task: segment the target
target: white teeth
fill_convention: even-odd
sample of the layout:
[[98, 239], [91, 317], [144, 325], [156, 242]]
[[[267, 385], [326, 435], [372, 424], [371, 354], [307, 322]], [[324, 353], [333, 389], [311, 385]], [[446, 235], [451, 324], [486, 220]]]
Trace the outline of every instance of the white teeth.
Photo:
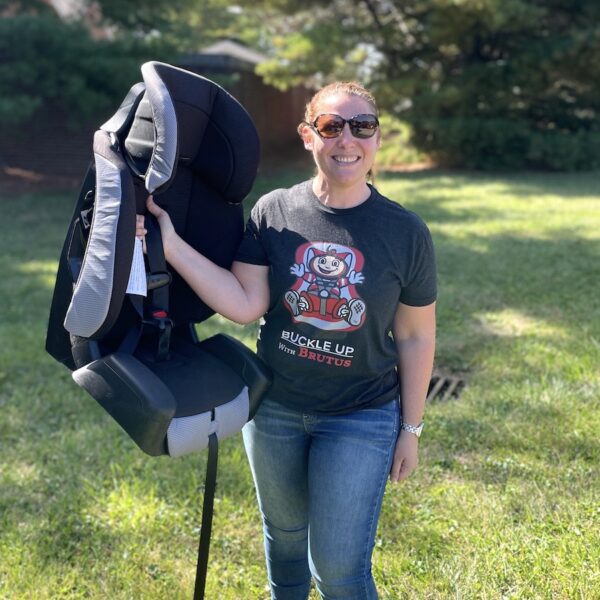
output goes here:
[[355, 162], [360, 158], [357, 156], [335, 156], [332, 158], [338, 162], [345, 163], [350, 163]]

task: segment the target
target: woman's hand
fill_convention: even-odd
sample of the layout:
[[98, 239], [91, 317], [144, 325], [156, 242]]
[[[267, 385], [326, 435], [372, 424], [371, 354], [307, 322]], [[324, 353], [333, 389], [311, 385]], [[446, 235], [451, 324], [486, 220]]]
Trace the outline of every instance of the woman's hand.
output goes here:
[[402, 429], [396, 444], [393, 462], [391, 471], [390, 478], [393, 483], [397, 483], [409, 477], [418, 465], [418, 438], [413, 434]]
[[[230, 270], [217, 265], [190, 246], [187, 242], [177, 235], [168, 213], [157, 205], [150, 195], [146, 202], [147, 209], [157, 219], [160, 226], [165, 258], [171, 268], [178, 272], [192, 289], [207, 305], [227, 318], [239, 323], [251, 323], [267, 312], [270, 298], [268, 276], [269, 266], [256, 265], [234, 261]], [[143, 216], [137, 214], [136, 223], [136, 236], [146, 235]]]
[[[176, 235], [174, 227], [168, 213], [157, 205], [153, 200], [152, 194], [147, 199], [146, 204], [148, 211], [156, 217], [160, 227], [164, 251], [166, 256], [167, 251], [167, 247]], [[136, 214], [136, 237], [144, 241], [144, 252], [146, 251], [145, 246], [145, 237], [147, 234], [147, 230], [145, 227], [145, 215]]]
[[177, 235], [169, 215], [166, 211], [158, 206], [154, 201], [152, 195], [147, 198], [146, 204], [147, 208], [150, 213], [155, 216], [158, 221], [160, 227], [163, 246], [165, 254], [166, 256], [168, 254], [168, 250], [171, 246], [172, 242]]

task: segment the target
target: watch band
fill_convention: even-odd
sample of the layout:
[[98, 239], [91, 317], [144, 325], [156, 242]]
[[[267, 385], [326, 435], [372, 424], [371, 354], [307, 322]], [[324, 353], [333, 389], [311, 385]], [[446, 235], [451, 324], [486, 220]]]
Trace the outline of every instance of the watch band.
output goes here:
[[421, 434], [423, 429], [424, 423], [425, 422], [421, 422], [418, 426], [413, 425], [403, 422], [401, 425], [401, 429], [409, 432], [413, 434], [417, 437], [420, 437]]

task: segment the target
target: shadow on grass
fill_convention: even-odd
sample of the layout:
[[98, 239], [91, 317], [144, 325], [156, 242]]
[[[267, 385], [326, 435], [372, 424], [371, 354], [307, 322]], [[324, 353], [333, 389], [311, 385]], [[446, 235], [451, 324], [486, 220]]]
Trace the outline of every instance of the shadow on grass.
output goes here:
[[[467, 245], [457, 244], [451, 237], [436, 233], [435, 240], [441, 290], [438, 302], [440, 330], [443, 337], [446, 328], [470, 326], [478, 323], [478, 315], [487, 311], [496, 312], [508, 310], [519, 313], [526, 319], [547, 323], [575, 342], [582, 334], [582, 330], [589, 329], [589, 335], [600, 334], [600, 302], [598, 284], [600, 280], [600, 240], [584, 240], [568, 233], [550, 240], [515, 237], [508, 235], [488, 235], [478, 240], [483, 249], [474, 250]], [[529, 333], [544, 336], [532, 323]], [[479, 326], [477, 333], [485, 337], [493, 336], [493, 332], [483, 332]], [[509, 332], [499, 338], [512, 337]], [[479, 345], [472, 350], [479, 351]]]
[[526, 172], [491, 173], [472, 171], [433, 169], [428, 169], [423, 171], [411, 172], [396, 172], [384, 171], [376, 177], [378, 181], [398, 181], [411, 182], [415, 191], [424, 195], [428, 195], [432, 192], [443, 193], [462, 187], [471, 188], [488, 185], [498, 186], [494, 191], [513, 196], [542, 194], [569, 197], [595, 198], [600, 200], [600, 171], [571, 173], [537, 172], [530, 171]]
[[[494, 175], [482, 173], [465, 174], [440, 171], [429, 171], [418, 173], [387, 173], [378, 180], [385, 184], [401, 183], [405, 199], [399, 202], [416, 211], [433, 229], [436, 225], [467, 224], [480, 221], [483, 223], [514, 218], [515, 214], [500, 201], [504, 197], [513, 201], [515, 197], [520, 198], [524, 207], [543, 196], [598, 200], [600, 205], [600, 172], [586, 175], [540, 174]], [[545, 216], [543, 206], [538, 205], [539, 211], [538, 218], [542, 224]], [[461, 206], [461, 200], [467, 201]]]
[[[30, 548], [30, 561], [34, 561], [39, 572], [56, 573], [56, 568], [95, 571], [100, 561], [119, 561], [137, 544], [152, 554], [171, 559], [177, 557], [189, 565], [189, 573], [193, 572], [200, 525], [206, 452], [174, 460], [167, 457], [151, 458], [142, 453], [112, 419], [82, 390], [68, 389], [65, 381], [65, 396], [44, 397], [36, 393], [32, 402], [20, 404], [23, 394], [10, 398], [2, 410], [12, 413], [11, 426], [17, 434], [3, 440], [3, 462], [11, 467], [3, 470], [0, 489], [0, 512], [2, 516], [2, 537], [18, 539]], [[255, 503], [251, 479], [239, 437], [224, 440], [220, 446], [216, 521], [226, 519], [219, 502], [227, 498], [238, 510], [251, 511]], [[260, 527], [257, 520], [255, 533], [258, 537]]]
[[[578, 433], [573, 416], [587, 406], [591, 411], [593, 394], [598, 395], [597, 366], [600, 362], [600, 289], [600, 241], [583, 240], [569, 233], [550, 240], [516, 238], [509, 235], [485, 236], [485, 251], [476, 251], [456, 243], [449, 237], [438, 234], [435, 239], [440, 269], [441, 291], [438, 303], [440, 330], [437, 362], [457, 371], [470, 371], [472, 385], [467, 414], [458, 405], [442, 407], [442, 416], [434, 420], [439, 446], [432, 453], [432, 460], [465, 452], [477, 454], [481, 458], [495, 453], [533, 457], [564, 468], [569, 461], [592, 465], [600, 459], [600, 442], [591, 427]], [[485, 483], [502, 485], [512, 478], [527, 480], [535, 478], [535, 469], [523, 468], [520, 464], [496, 460], [458, 471], [460, 477]], [[523, 330], [515, 330], [483, 319], [508, 313], [513, 321], [522, 321]], [[586, 390], [589, 401], [583, 397]]]

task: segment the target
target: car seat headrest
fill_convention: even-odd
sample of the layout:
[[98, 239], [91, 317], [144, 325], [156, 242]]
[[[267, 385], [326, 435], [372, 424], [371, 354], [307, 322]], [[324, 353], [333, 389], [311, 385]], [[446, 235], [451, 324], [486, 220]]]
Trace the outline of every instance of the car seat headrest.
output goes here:
[[260, 152], [257, 132], [245, 109], [226, 91], [215, 83], [203, 77], [164, 63], [148, 62], [141, 67], [144, 83], [133, 87], [116, 114], [100, 128], [124, 136], [124, 157], [133, 174], [144, 180], [148, 193], [164, 192], [172, 182], [179, 164], [187, 166], [228, 203], [240, 203], [249, 192], [256, 172]]

